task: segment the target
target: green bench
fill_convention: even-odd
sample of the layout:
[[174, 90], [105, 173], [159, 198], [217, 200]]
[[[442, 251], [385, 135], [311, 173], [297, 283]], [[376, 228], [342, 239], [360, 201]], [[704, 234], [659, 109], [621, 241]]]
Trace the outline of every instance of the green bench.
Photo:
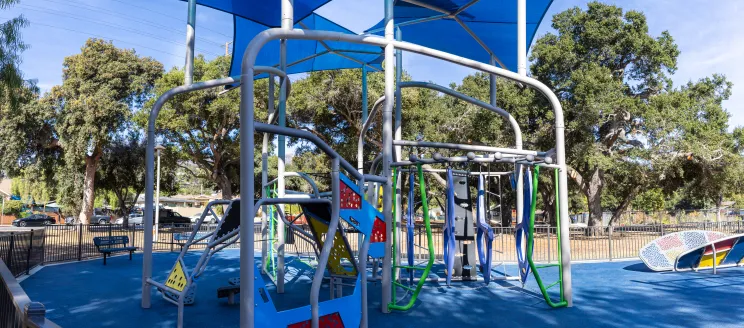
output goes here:
[[119, 252], [129, 252], [129, 258], [131, 262], [133, 252], [136, 251], [137, 247], [131, 246], [126, 246], [129, 244], [129, 240], [128, 236], [110, 236], [108, 237], [94, 237], [93, 240], [96, 247], [99, 252], [103, 254], [103, 264], [106, 265], [106, 260], [108, 256], [112, 253]]

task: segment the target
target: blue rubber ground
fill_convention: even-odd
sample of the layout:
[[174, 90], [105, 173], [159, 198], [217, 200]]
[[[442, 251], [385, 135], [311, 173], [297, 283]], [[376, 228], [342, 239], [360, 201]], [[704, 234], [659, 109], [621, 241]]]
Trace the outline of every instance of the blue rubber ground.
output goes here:
[[[623, 262], [573, 264], [574, 308], [550, 309], [538, 293], [532, 276], [524, 290], [512, 282], [491, 283], [487, 288], [483, 283], [460, 283], [450, 288], [434, 283], [427, 284], [413, 309], [405, 313], [382, 314], [379, 310], [380, 287], [378, 283], [369, 283], [370, 327], [459, 327], [463, 326], [540, 327], [550, 326], [579, 327], [743, 327], [744, 315], [741, 306], [744, 295], [744, 269], [723, 269], [715, 276], [709, 272], [663, 273], [651, 272], [639, 261]], [[64, 327], [174, 327], [177, 308], [164, 300], [154, 291], [152, 307], [146, 310], [140, 308], [141, 256], [136, 254], [131, 263], [126, 256], [110, 258], [106, 267], [99, 260], [47, 266], [21, 283], [31, 299], [45, 304], [49, 318]], [[216, 299], [216, 288], [227, 284], [227, 279], [238, 275], [238, 250], [224, 250], [214, 257], [198, 284], [196, 305], [186, 308], [185, 319], [188, 327], [237, 327], [239, 320], [237, 305], [228, 305], [225, 299]], [[308, 304], [310, 270], [296, 260], [289, 266], [294, 282], [287, 285], [287, 293], [279, 296], [271, 292], [280, 309]], [[154, 275], [157, 280], [164, 281], [176, 258], [176, 253], [154, 254]], [[545, 281], [554, 281], [556, 269], [541, 269]], [[187, 255], [187, 265], [195, 263], [199, 252]], [[321, 291], [321, 297], [328, 297], [328, 291]]]

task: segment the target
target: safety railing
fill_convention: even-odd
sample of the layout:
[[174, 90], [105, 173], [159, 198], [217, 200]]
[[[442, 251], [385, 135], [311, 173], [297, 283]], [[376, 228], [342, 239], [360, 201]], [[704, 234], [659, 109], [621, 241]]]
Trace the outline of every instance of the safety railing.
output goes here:
[[30, 270], [43, 263], [43, 250], [45, 238], [45, 229], [36, 229], [32, 230], [5, 232], [0, 232], [0, 260], [4, 261], [12, 274], [17, 277], [23, 274], [29, 274]]
[[49, 320], [45, 318], [46, 311], [44, 305], [38, 302], [32, 302], [28, 296], [17, 281], [14, 275], [6, 265], [4, 261], [0, 259], [0, 327], [9, 328], [56, 328], [60, 327]]
[[[102, 257], [93, 244], [93, 237], [125, 235], [129, 237], [131, 245], [142, 248], [144, 239], [143, 225], [52, 225], [30, 231], [0, 232], [0, 256], [15, 277], [26, 274], [40, 264], [83, 260]], [[689, 230], [705, 230], [722, 232], [728, 234], [744, 233], [744, 221], [729, 222], [703, 222], [666, 225], [640, 225], [608, 227], [574, 227], [570, 228], [572, 261], [627, 259], [637, 257], [639, 249], [649, 242], [665, 234]], [[158, 240], [152, 245], [155, 252], [178, 252], [186, 242], [185, 234], [192, 233], [194, 224], [168, 224], [159, 226]], [[557, 260], [557, 245], [556, 227], [536, 226], [533, 258], [538, 262], [553, 262]], [[494, 227], [493, 262], [516, 262], [514, 227]], [[314, 245], [287, 232], [285, 251], [286, 257], [314, 256]], [[414, 235], [414, 257], [423, 260], [428, 257], [426, 239], [423, 226], [416, 223]], [[435, 256], [440, 261], [443, 257], [443, 239], [437, 237], [442, 235], [443, 223], [431, 223]], [[357, 255], [360, 246], [357, 232], [348, 225], [342, 224], [352, 251]], [[260, 249], [262, 240], [260, 223], [256, 222], [254, 226], [254, 249]], [[215, 224], [205, 224], [200, 227], [200, 231], [215, 230]], [[407, 240], [402, 237], [400, 248], [406, 258]], [[198, 251], [206, 245], [195, 244], [188, 249]], [[309, 226], [300, 223], [299, 228], [309, 232]], [[240, 248], [238, 241], [226, 248]], [[405, 221], [401, 225], [405, 235]]]

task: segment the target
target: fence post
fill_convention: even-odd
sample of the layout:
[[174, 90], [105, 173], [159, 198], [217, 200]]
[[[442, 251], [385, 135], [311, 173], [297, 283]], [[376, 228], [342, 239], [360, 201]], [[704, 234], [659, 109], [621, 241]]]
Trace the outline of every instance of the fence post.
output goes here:
[[548, 241], [547, 245], [548, 251], [547, 250], [548, 256], [547, 255], [548, 261], [549, 264], [551, 261], [551, 243], [552, 243], [550, 231], [551, 231], [551, 227], [549, 225], [547, 228], [547, 241]]
[[112, 229], [111, 224], [106, 225], [108, 226], [108, 237], [112, 237]]
[[12, 272], [13, 263], [12, 259], [14, 244], [15, 235], [12, 231], [10, 234], [10, 246], [8, 252], [7, 262], [9, 269], [10, 267]]
[[78, 261], [81, 261], [82, 259], [82, 237], [83, 225], [81, 222], [78, 227], [79, 227], [78, 246]]
[[42, 265], [45, 264], [46, 254], [46, 244], [45, 246], [46, 238], [47, 238], [46, 233], [47, 227], [45, 227], [43, 231], [42, 242], [41, 247], [41, 251], [42, 255], [41, 262]]
[[613, 257], [612, 239], [612, 235], [613, 231], [614, 230], [612, 226], [609, 226], [608, 229], [608, 245], [609, 257], [609, 261], [612, 261]]
[[33, 238], [34, 232], [33, 228], [30, 232], [29, 243], [27, 252], [26, 263], [26, 275], [29, 275], [30, 273], [31, 256], [33, 244]]
[[660, 236], [664, 236], [664, 226], [663, 221], [660, 225]]
[[170, 248], [170, 252], [173, 252], [174, 239], [174, 235], [171, 231], [171, 237]]

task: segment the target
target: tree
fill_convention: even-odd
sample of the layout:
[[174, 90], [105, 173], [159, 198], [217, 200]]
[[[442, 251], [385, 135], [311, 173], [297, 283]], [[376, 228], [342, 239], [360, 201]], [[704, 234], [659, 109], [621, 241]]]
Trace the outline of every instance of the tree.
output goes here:
[[[234, 194], [239, 193], [239, 163], [240, 159], [239, 128], [239, 112], [240, 94], [237, 89], [223, 94], [217, 88], [178, 95], [164, 106], [160, 112], [156, 126], [157, 132], [165, 142], [175, 146], [179, 157], [179, 168], [195, 178], [201, 180], [212, 181], [221, 192], [224, 199], [232, 199]], [[195, 59], [194, 81], [202, 81], [226, 77], [229, 71], [230, 57], [219, 57], [211, 61], [206, 61], [202, 55]], [[181, 68], [173, 68], [155, 82], [155, 92], [159, 95], [175, 87], [183, 84], [184, 73]], [[265, 79], [256, 84], [256, 119], [261, 120], [266, 117], [267, 84]], [[153, 100], [147, 106], [138, 112], [136, 120], [141, 127], [146, 127]], [[257, 168], [260, 173], [260, 143], [258, 142]], [[261, 190], [260, 179], [257, 179], [257, 193]]]
[[102, 156], [117, 134], [121, 133], [128, 127], [133, 109], [139, 107], [150, 98], [154, 82], [162, 73], [162, 64], [149, 57], [145, 58], [139, 56], [132, 50], [116, 48], [112, 43], [97, 39], [89, 39], [78, 54], [65, 58], [63, 65], [63, 85], [53, 87], [49, 94], [45, 95], [43, 102], [53, 108], [56, 116], [55, 133], [58, 139], [53, 142], [64, 150], [64, 162], [70, 168], [84, 165], [82, 204], [79, 216], [81, 223], [87, 224], [93, 212], [95, 189], [95, 175]]
[[[671, 36], [666, 31], [656, 38], [649, 35], [645, 16], [638, 11], [624, 11], [616, 6], [590, 2], [586, 11], [576, 7], [555, 15], [551, 23], [557, 34], [549, 33], [539, 39], [533, 49], [531, 71], [534, 77], [547, 84], [561, 100], [566, 118], [566, 139], [569, 170], [569, 175], [587, 199], [590, 215], [589, 226], [601, 223], [602, 207], [602, 195], [607, 183], [607, 173], [617, 167], [616, 163], [625, 161], [633, 163], [634, 151], [645, 148], [643, 142], [635, 135], [639, 121], [648, 105], [649, 100], [669, 88], [671, 84], [668, 78], [676, 69], [679, 52]], [[537, 139], [553, 140], [550, 130]]]
[[[124, 137], [115, 139], [102, 154], [97, 178], [99, 189], [111, 192], [115, 195], [117, 210], [118, 214], [123, 218], [123, 224], [128, 226], [128, 215], [145, 187], [145, 160], [146, 144], [138, 133], [131, 133]], [[178, 188], [175, 172], [177, 156], [171, 146], [161, 153], [161, 174], [160, 187], [161, 193], [175, 192]]]

